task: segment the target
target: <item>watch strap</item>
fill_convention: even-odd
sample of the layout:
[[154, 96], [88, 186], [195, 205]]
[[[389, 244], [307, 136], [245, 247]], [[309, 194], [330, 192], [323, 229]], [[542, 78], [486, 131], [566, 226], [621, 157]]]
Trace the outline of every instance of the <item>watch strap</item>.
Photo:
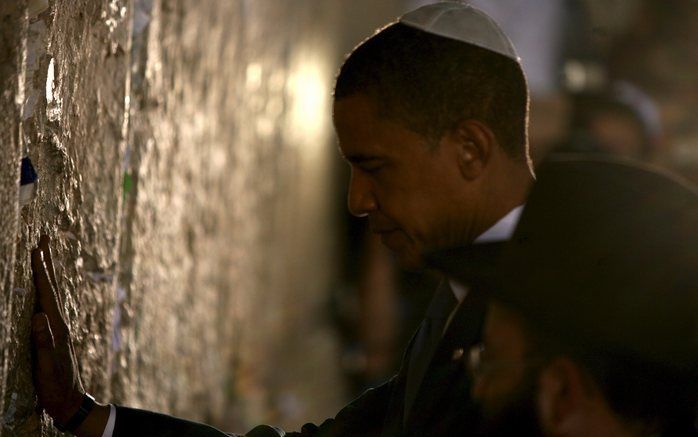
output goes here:
[[65, 424], [61, 424], [54, 420], [54, 426], [62, 432], [69, 432], [73, 433], [84, 421], [95, 406], [95, 399], [89, 393], [85, 393], [79, 409]]

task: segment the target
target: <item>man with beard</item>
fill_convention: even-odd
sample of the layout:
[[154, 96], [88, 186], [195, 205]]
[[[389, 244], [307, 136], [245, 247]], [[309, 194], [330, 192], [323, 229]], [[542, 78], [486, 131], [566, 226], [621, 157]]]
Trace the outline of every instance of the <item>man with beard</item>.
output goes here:
[[[525, 78], [512, 44], [488, 15], [459, 2], [444, 2], [411, 11], [358, 46], [343, 65], [337, 79], [334, 100], [334, 121], [341, 153], [351, 167], [348, 205], [352, 214], [368, 218], [371, 229], [405, 266], [421, 268], [423, 253], [440, 248], [509, 238], [532, 180], [527, 144], [528, 94]], [[469, 396], [471, 380], [462, 363], [463, 351], [479, 340], [485, 306], [484, 297], [473, 289], [454, 287], [446, 280], [436, 292], [425, 319], [411, 343], [399, 373], [388, 382], [362, 395], [320, 426], [304, 425], [301, 434], [311, 436], [446, 436], [477, 426], [479, 415]], [[167, 435], [218, 436], [223, 434], [212, 428], [164, 415], [119, 406], [95, 404], [80, 385], [75, 364], [70, 362], [69, 334], [56, 302], [58, 284], [52, 279], [48, 243], [44, 240], [33, 256], [41, 312], [34, 317], [34, 340], [38, 364], [35, 380], [40, 402], [60, 426], [83, 436]], [[247, 435], [283, 435], [282, 431], [262, 425]]]
[[464, 282], [485, 284], [492, 294], [484, 329], [483, 342], [470, 349], [469, 368], [474, 376], [473, 395], [482, 405], [486, 418], [481, 435], [492, 436], [694, 436], [698, 393], [698, 191], [664, 175], [625, 162], [602, 159], [572, 159], [568, 157], [551, 160], [538, 169], [538, 177], [511, 241], [497, 246], [501, 254], [497, 263], [483, 253], [494, 248], [480, 245], [433, 254], [432, 264]]

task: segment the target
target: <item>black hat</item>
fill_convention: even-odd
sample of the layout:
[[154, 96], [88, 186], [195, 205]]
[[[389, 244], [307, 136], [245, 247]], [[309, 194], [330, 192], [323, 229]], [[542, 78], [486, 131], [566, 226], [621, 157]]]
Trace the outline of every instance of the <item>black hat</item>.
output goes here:
[[[567, 155], [551, 158], [538, 169], [537, 177], [512, 239], [500, 248], [473, 246], [434, 253], [426, 258], [431, 265], [466, 284], [477, 282], [488, 286], [496, 299], [519, 310], [532, 324], [547, 333], [554, 333], [569, 344], [621, 352], [680, 370], [695, 371], [698, 366], [698, 195], [695, 189], [667, 175], [640, 165], [610, 158], [592, 158]], [[499, 249], [500, 256], [492, 256]]]

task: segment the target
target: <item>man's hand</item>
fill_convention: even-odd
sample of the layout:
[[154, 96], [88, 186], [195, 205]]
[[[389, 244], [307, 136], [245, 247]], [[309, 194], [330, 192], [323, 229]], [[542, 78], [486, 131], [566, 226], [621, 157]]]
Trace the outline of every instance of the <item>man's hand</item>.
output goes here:
[[31, 253], [31, 259], [36, 295], [36, 311], [32, 319], [32, 335], [34, 350], [34, 381], [40, 404], [54, 419], [64, 424], [77, 412], [81, 404], [84, 390], [79, 377], [77, 363], [71, 341], [69, 329], [63, 314], [63, 306], [58, 292], [49, 244], [51, 240], [46, 236], [41, 236], [38, 248]]
[[[53, 419], [65, 424], [78, 411], [82, 402], [84, 391], [79, 375], [76, 357], [72, 345], [69, 328], [63, 313], [63, 307], [57, 286], [51, 255], [49, 237], [42, 236], [36, 249], [31, 254], [32, 267], [36, 292], [36, 311], [32, 319], [32, 335], [34, 354], [34, 383], [39, 399], [39, 403]], [[109, 417], [109, 407], [98, 403], [76, 431], [76, 435], [87, 437], [101, 436]]]

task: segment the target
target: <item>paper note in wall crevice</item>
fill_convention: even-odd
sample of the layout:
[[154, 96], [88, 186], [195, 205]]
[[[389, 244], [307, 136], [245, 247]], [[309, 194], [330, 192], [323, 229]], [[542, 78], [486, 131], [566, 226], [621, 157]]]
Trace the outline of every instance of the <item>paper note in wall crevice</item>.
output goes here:
[[20, 208], [29, 204], [34, 197], [36, 192], [36, 187], [38, 180], [38, 176], [29, 158], [30, 157], [23, 157], [21, 163], [21, 173], [19, 199]]

